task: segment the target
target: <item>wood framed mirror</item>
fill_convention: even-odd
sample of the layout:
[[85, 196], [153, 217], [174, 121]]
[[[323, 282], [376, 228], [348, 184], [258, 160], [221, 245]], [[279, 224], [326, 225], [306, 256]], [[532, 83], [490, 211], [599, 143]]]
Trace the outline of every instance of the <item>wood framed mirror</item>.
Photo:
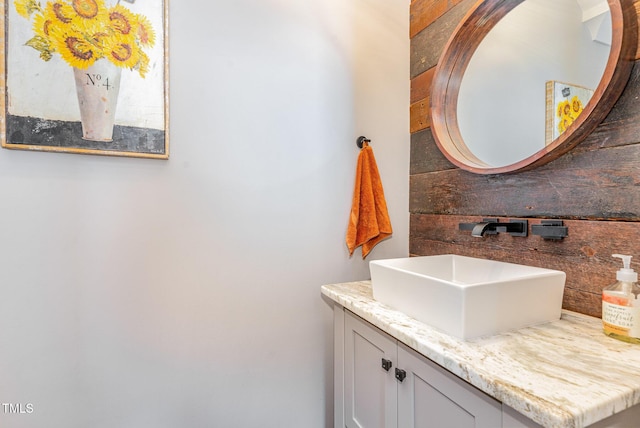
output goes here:
[[[547, 73], [545, 78], [535, 84], [536, 99], [531, 101], [522, 98], [524, 91], [517, 87], [490, 89], [495, 94], [511, 92], [515, 93], [515, 100], [502, 104], [503, 110], [495, 114], [501, 114], [510, 109], [517, 109], [515, 119], [504, 119], [509, 122], [533, 118], [538, 127], [542, 126], [542, 135], [536, 130], [539, 145], [529, 149], [515, 159], [499, 160], [488, 160], [478, 153], [475, 144], [487, 145], [488, 151], [501, 152], [515, 146], [526, 138], [511, 136], [496, 125], [487, 125], [486, 128], [499, 128], [494, 136], [482, 136], [479, 143], [471, 144], [469, 132], [461, 122], [465, 99], [460, 98], [465, 92], [465, 73], [473, 67], [484, 41], [494, 36], [498, 31], [515, 31], [523, 26], [518, 24], [505, 27], [510, 16], [523, 15], [527, 21], [535, 20], [536, 13], [517, 8], [529, 7], [536, 2], [558, 6], [557, 0], [483, 0], [476, 3], [463, 19], [446, 45], [435, 71], [431, 92], [431, 131], [440, 150], [454, 165], [471, 172], [481, 174], [491, 174], [517, 172], [534, 168], [557, 158], [568, 151], [589, 135], [605, 118], [621, 94], [630, 76], [637, 47], [637, 16], [632, 0], [566, 0], [566, 4], [574, 2], [576, 7], [584, 7], [600, 2], [610, 16], [599, 19], [610, 26], [603, 31], [610, 31], [604, 37], [608, 46], [600, 66], [591, 67], [588, 63], [582, 63], [582, 70], [600, 67], [599, 75], [593, 79], [589, 98], [580, 108], [580, 113], [561, 132], [558, 137], [549, 138], [549, 96], [546, 81], [555, 81], [558, 73]], [[470, 114], [476, 122], [488, 124], [488, 119], [483, 119], [483, 113], [494, 113], [489, 106], [493, 97], [485, 92], [482, 96], [475, 96], [476, 105]], [[524, 55], [533, 55], [534, 51], [544, 52], [550, 47], [548, 43], [538, 46], [512, 47], [512, 51], [517, 50]], [[507, 47], [510, 41], [492, 48], [491, 52], [501, 55], [505, 58], [510, 56]], [[520, 105], [535, 105], [536, 113], [520, 112]], [[549, 35], [545, 30], [533, 34], [532, 38], [542, 40]], [[502, 62], [495, 60], [490, 66], [496, 71], [503, 68]], [[522, 67], [524, 57], [515, 60], [516, 66]], [[555, 7], [549, 12], [556, 15], [559, 9]], [[515, 122], [515, 128], [523, 128], [522, 124]], [[490, 80], [484, 77], [476, 81]], [[551, 19], [540, 17], [547, 22]], [[552, 108], [557, 110], [555, 103]], [[503, 144], [502, 148], [497, 143]]]

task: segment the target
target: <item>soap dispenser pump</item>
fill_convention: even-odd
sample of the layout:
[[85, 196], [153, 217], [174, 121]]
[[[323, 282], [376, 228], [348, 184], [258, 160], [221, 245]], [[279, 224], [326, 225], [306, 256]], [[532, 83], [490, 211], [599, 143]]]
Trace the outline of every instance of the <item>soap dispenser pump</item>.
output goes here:
[[611, 337], [627, 342], [640, 344], [640, 299], [637, 298], [640, 294], [640, 287], [637, 283], [638, 279], [638, 274], [630, 266], [632, 256], [616, 254], [612, 257], [621, 258], [623, 262], [623, 267], [616, 274], [616, 282], [603, 290], [602, 299], [602, 316], [604, 333]]

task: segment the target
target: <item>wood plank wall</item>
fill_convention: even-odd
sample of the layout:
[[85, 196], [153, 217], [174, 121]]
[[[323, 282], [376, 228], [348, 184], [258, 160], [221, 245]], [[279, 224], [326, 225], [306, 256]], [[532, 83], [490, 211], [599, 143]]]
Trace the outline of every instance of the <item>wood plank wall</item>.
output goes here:
[[[563, 305], [566, 309], [601, 317], [601, 289], [614, 281], [619, 261], [611, 257], [612, 253], [633, 254], [632, 267], [640, 273], [640, 44], [631, 78], [623, 94], [607, 118], [590, 136], [569, 153], [546, 165], [528, 172], [503, 175], [475, 175], [456, 168], [439, 151], [430, 132], [429, 97], [434, 68], [446, 42], [467, 11], [475, 4], [476, 0], [412, 0], [410, 29], [411, 41], [411, 102], [410, 106], [411, 156], [410, 179], [410, 255], [428, 255], [454, 253], [558, 269], [568, 273]], [[561, 241], [546, 241], [537, 236], [519, 238], [504, 234], [474, 239], [468, 231], [458, 231], [458, 224], [480, 221], [484, 217], [499, 217], [502, 222], [512, 218], [527, 218], [530, 226], [544, 219], [562, 219], [569, 228], [569, 236]], [[635, 0], [636, 11], [640, 17], [640, 0]]]

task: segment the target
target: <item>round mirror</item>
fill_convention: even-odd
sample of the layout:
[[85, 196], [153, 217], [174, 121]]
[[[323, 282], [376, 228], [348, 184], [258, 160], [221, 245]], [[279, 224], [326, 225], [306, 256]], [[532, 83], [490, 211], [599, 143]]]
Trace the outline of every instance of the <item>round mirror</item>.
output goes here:
[[630, 74], [637, 45], [636, 18], [633, 2], [624, 0], [484, 0], [477, 3], [462, 21], [447, 44], [435, 71], [431, 95], [432, 132], [439, 148], [452, 163], [466, 170], [483, 174], [490, 174], [519, 171], [541, 165], [560, 156], [584, 139], [606, 116], [622, 92]]

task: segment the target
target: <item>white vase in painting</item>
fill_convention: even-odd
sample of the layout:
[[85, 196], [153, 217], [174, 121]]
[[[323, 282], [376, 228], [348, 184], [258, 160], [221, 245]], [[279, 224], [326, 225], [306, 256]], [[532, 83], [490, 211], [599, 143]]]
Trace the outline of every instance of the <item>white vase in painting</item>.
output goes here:
[[113, 138], [113, 131], [122, 69], [105, 59], [100, 59], [86, 69], [73, 68], [82, 125], [83, 139], [94, 141], [110, 142]]

